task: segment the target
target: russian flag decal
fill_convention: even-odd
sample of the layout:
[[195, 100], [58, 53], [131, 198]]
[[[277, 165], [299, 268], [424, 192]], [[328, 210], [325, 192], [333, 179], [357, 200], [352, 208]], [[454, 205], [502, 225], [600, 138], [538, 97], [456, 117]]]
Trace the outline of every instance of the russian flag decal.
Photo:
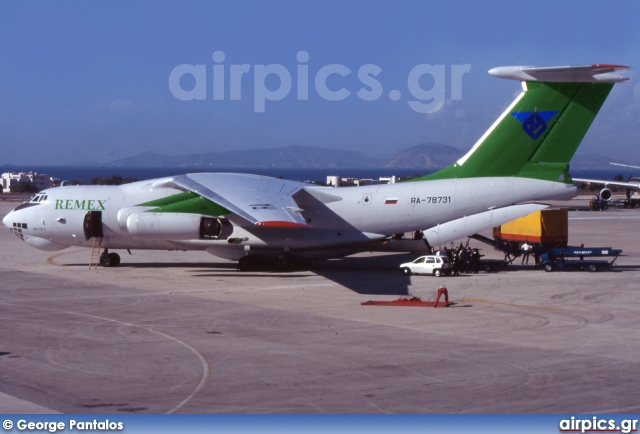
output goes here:
[[385, 202], [385, 205], [394, 204], [396, 204], [398, 200], [397, 198], [387, 198]]

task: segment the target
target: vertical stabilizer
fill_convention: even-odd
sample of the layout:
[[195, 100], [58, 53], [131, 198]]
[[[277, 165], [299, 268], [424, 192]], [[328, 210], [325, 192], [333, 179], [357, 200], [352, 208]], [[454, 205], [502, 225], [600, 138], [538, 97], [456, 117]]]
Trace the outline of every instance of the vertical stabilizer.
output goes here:
[[504, 67], [492, 69], [490, 73], [501, 78], [522, 79], [523, 91], [465, 155], [453, 164], [439, 171], [416, 180], [504, 176], [517, 176], [570, 183], [569, 162], [615, 83], [628, 79], [609, 73], [614, 70], [627, 68], [621, 65], [593, 65], [544, 68], [522, 67]]

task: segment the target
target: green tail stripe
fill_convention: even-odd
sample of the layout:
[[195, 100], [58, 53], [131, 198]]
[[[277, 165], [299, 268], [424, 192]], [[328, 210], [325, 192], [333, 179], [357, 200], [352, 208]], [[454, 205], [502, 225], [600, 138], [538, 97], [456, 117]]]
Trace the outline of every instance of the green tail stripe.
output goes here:
[[568, 173], [568, 164], [613, 86], [609, 83], [526, 82], [526, 91], [520, 95], [476, 145], [463, 157], [455, 163], [435, 173], [412, 180], [414, 181], [440, 179], [499, 176], [517, 176], [565, 182], [572, 182]]
[[211, 216], [221, 216], [231, 214], [231, 211], [193, 192], [188, 191], [174, 195], [140, 204], [139, 206], [157, 207], [148, 212], [170, 212], [200, 214]]
[[[571, 100], [564, 110], [560, 113], [544, 139], [542, 144], [530, 161], [550, 163], [557, 162], [568, 163], [572, 158], [612, 88], [614, 83], [582, 83], [574, 93], [573, 86], [566, 86], [574, 83], [548, 83], [550, 87], [554, 87], [557, 92], [562, 93]], [[530, 86], [543, 83], [530, 83]]]

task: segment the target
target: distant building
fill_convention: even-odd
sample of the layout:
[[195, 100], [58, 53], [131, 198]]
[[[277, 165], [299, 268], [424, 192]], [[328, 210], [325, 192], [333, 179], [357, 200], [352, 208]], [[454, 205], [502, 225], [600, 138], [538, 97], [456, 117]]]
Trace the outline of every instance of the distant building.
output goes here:
[[398, 179], [397, 176], [393, 175], [389, 177], [380, 177], [379, 180], [381, 183], [394, 184], [396, 183]]
[[36, 172], [9, 172], [1, 174], [0, 183], [3, 192], [8, 192], [15, 191], [19, 185], [29, 185], [39, 191], [52, 187], [54, 185], [55, 179], [45, 174], [40, 174]]
[[338, 176], [333, 175], [327, 177], [326, 185], [335, 187], [346, 186], [359, 186], [372, 185], [391, 184], [395, 184], [397, 180], [397, 176], [384, 177], [380, 177], [379, 180], [368, 179], [346, 178], [342, 178]]

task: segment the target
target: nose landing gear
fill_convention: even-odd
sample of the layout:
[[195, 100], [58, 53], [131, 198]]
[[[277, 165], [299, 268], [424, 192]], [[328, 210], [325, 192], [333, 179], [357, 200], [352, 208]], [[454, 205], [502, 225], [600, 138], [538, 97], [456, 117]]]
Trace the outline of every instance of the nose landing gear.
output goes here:
[[102, 267], [115, 267], [119, 265], [120, 263], [120, 256], [116, 253], [109, 253], [107, 248], [100, 256], [99, 263]]

